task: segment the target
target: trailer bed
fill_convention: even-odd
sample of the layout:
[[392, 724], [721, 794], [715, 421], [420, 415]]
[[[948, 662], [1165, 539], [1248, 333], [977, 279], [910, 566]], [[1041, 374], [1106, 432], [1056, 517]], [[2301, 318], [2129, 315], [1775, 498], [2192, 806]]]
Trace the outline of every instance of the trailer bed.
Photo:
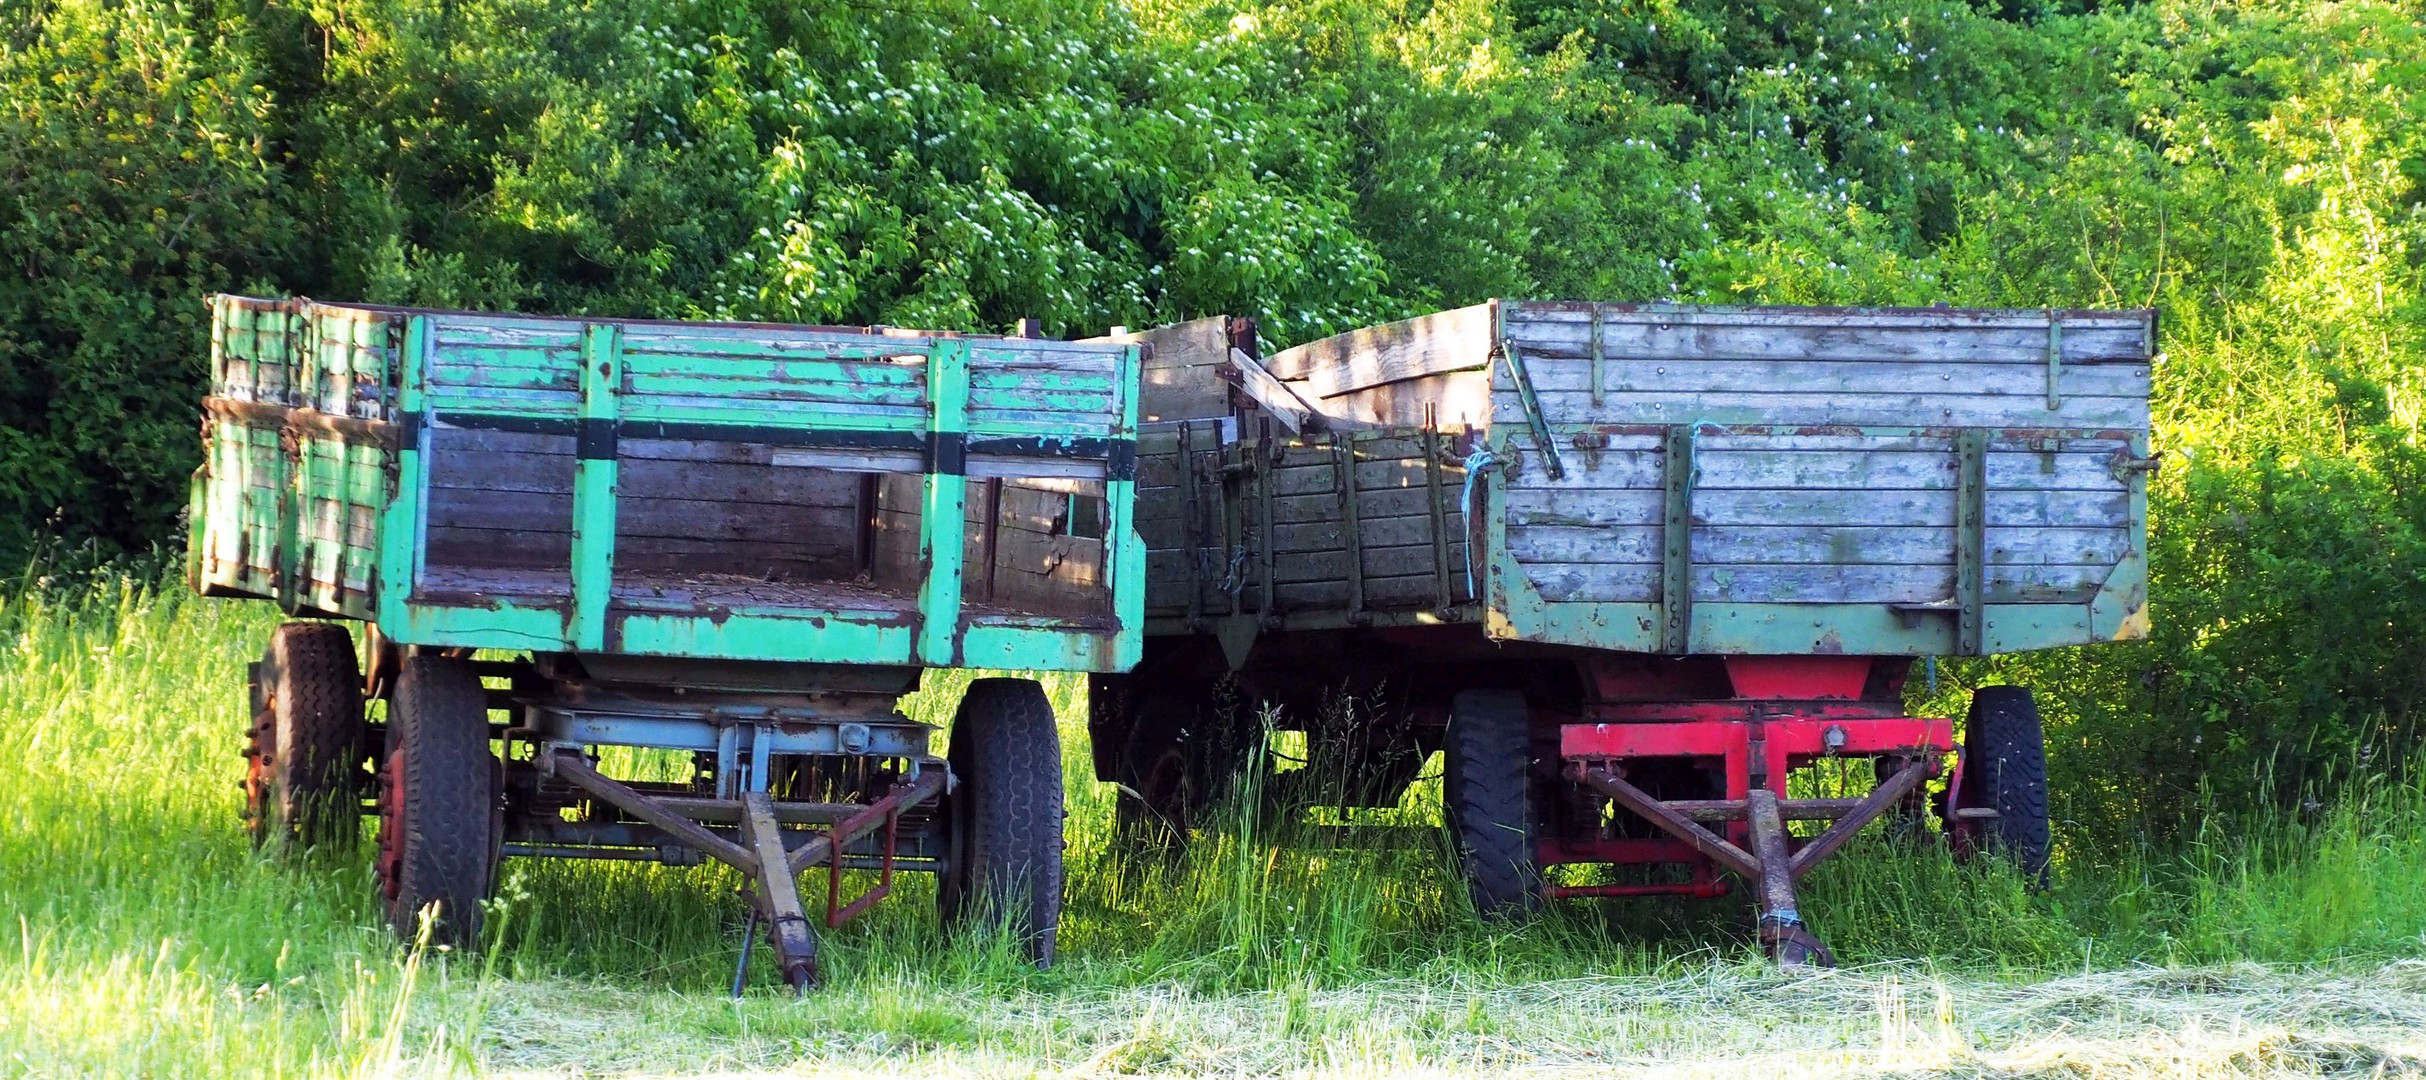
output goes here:
[[205, 463], [194, 481], [190, 577], [205, 594], [271, 598], [297, 614], [375, 621], [390, 639], [405, 644], [762, 660], [1114, 670], [1133, 662], [1140, 643], [1143, 550], [1132, 523], [1137, 346], [897, 330], [515, 316], [217, 296]]
[[[2150, 312], [1742, 308], [1497, 301], [1310, 343], [1259, 361], [1234, 357], [1231, 377], [1246, 392], [1266, 380], [1288, 399], [1268, 407], [1148, 424], [1141, 440], [1140, 522], [1149, 550], [1151, 632], [1199, 634], [1234, 616], [1265, 630], [1471, 622], [1495, 638], [1655, 653], [1985, 654], [2144, 636], [2147, 439], [2153, 316]], [[1158, 382], [1148, 373], [1146, 413], [1159, 414]]]

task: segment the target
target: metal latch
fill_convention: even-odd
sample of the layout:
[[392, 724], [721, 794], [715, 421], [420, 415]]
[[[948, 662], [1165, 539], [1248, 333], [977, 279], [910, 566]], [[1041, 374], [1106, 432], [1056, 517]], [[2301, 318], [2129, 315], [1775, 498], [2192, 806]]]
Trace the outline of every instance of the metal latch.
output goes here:
[[2108, 471], [2120, 482], [2129, 483], [2134, 475], [2143, 475], [2155, 472], [2161, 467], [2164, 453], [2160, 451], [2145, 457], [2136, 456], [2127, 449], [2117, 449], [2108, 459]]

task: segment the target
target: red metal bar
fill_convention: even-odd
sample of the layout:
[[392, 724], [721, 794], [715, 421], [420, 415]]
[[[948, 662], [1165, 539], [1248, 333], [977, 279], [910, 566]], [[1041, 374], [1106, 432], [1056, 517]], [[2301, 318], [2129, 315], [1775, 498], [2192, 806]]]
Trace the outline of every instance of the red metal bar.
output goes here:
[[1702, 861], [1696, 851], [1680, 841], [1661, 837], [1644, 838], [1541, 839], [1535, 845], [1536, 865], [1543, 866], [1592, 863], [1623, 864], [1696, 863]]
[[1759, 873], [1759, 864], [1752, 855], [1687, 818], [1670, 811], [1656, 799], [1617, 776], [1595, 774], [1584, 762], [1569, 762], [1565, 774], [1567, 778], [1599, 792], [1643, 817], [1705, 856], [1742, 876], [1753, 877]]
[[1793, 853], [1790, 863], [1791, 876], [1798, 878], [1827, 857], [1870, 821], [1913, 791], [1930, 772], [1930, 762], [1915, 760], [1906, 765], [1892, 777], [1877, 786], [1854, 811], [1835, 821], [1828, 830]]
[[1550, 897], [1556, 899], [1649, 896], [1677, 896], [1700, 899], [1717, 898], [1728, 894], [1732, 888], [1724, 878], [1676, 883], [1630, 885], [1609, 884], [1551, 887], [1548, 891]]
[[[818, 857], [826, 859], [829, 870], [826, 920], [829, 927], [837, 927], [858, 915], [889, 894], [893, 884], [899, 816], [903, 810], [942, 790], [941, 781], [922, 776], [920, 780], [898, 786], [857, 814], [834, 825], [828, 834], [791, 855], [796, 865], [806, 865]], [[843, 862], [844, 847], [876, 829], [880, 822], [885, 831], [880, 884], [844, 906], [841, 901]], [[823, 855], [802, 858], [822, 844]]]

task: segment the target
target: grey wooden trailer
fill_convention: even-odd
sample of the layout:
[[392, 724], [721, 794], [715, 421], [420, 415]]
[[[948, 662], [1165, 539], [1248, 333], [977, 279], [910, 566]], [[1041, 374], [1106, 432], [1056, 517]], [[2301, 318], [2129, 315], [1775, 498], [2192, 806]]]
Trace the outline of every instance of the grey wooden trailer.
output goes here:
[[[1981, 655], [2139, 638], [2147, 633], [2146, 488], [2154, 314], [2146, 311], [1746, 308], [1498, 301], [1356, 331], [1258, 358], [1245, 320], [1202, 320], [1134, 336], [1152, 346], [1142, 386], [1137, 520], [1148, 549], [1147, 653], [1135, 673], [1095, 675], [1097, 771], [1130, 789], [1133, 820], [1182, 832], [1245, 760], [1243, 720], [1207, 715], [1220, 680], [1308, 725], [1308, 767], [1266, 789], [1318, 805], [1393, 806], [1433, 750], [1447, 751], [1449, 801], [1473, 898], [1487, 911], [1521, 910], [1550, 895], [1701, 894], [1726, 888], [1722, 869], [1760, 886], [1765, 941], [1789, 959], [1815, 956], [1792, 906], [1791, 880], [1880, 813], [1918, 816], [1930, 781], [1946, 781], [1936, 812], [1967, 848], [2001, 844], [2042, 873], [2048, 852], [2042, 748], [2028, 693], [2000, 687], [1976, 700], [1961, 756], [1948, 720], [1904, 716], [1902, 681], [1914, 658]], [[1876, 784], [1829, 800], [1787, 782], [1827, 758], [1872, 758]], [[1308, 724], [1343, 696], [1388, 704], [1354, 723]], [[1619, 864], [1621, 873], [1546, 875], [1562, 864]], [[1835, 822], [1824, 832], [1798, 836], [1785, 820]]]

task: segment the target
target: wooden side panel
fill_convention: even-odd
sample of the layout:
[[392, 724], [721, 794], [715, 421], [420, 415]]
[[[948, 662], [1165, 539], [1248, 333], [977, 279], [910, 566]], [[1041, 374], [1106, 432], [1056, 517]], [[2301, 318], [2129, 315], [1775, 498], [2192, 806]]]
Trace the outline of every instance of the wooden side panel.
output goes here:
[[830, 469], [775, 465], [767, 446], [748, 442], [634, 439], [619, 444], [615, 562], [618, 572], [728, 574], [777, 581], [851, 577], [856, 574], [860, 477]]
[[[193, 503], [199, 514], [189, 561], [197, 588], [209, 594], [266, 597], [300, 613], [368, 618], [373, 611], [379, 511], [386, 503], [392, 447], [375, 433], [392, 397], [394, 352], [388, 313], [223, 296], [212, 299], [211, 414], [205, 425], [205, 454]], [[290, 426], [295, 416], [327, 416], [367, 422], [342, 433], [323, 426]]]
[[431, 320], [432, 344], [424, 372], [424, 404], [434, 424], [450, 414], [502, 415], [570, 420], [579, 410], [581, 324], [562, 320], [534, 320], [449, 314]]
[[1274, 354], [1265, 365], [1277, 378], [1305, 380], [1314, 397], [1335, 397], [1359, 390], [1429, 376], [1482, 368], [1490, 361], [1493, 304], [1486, 303], [1336, 335]]
[[1230, 415], [1228, 385], [1219, 374], [1228, 356], [1232, 320], [1226, 316], [1214, 316], [1142, 331], [1085, 340], [1092, 342], [1142, 343], [1148, 348], [1140, 381], [1139, 422], [1152, 423]]
[[869, 572], [877, 583], [896, 588], [912, 588], [923, 575], [919, 565], [920, 507], [923, 496], [923, 487], [919, 477], [914, 475], [886, 474], [876, 480], [877, 505], [873, 516]]
[[[1598, 320], [1599, 360], [1594, 361], [1595, 317], [1588, 306], [1502, 304], [1507, 341], [1519, 350], [1544, 414], [1551, 424], [1980, 427], [2142, 431], [2148, 427], [2149, 324], [2142, 313], [2054, 313], [2034, 313], [1818, 311], [1803, 309], [1603, 309]], [[1527, 418], [1513, 378], [1505, 365], [1493, 370], [1493, 422], [1523, 425]]]
[[973, 439], [988, 436], [1103, 438], [1119, 425], [1122, 396], [1114, 391], [1120, 367], [1119, 354], [1093, 345], [1030, 339], [972, 339], [969, 348], [969, 386], [968, 429]]
[[[1713, 433], [1696, 442], [1690, 521], [1695, 603], [1814, 603], [1923, 604], [1953, 601], [1956, 555], [1957, 459], [1953, 437]], [[2128, 482], [2110, 468], [2123, 439], [1990, 439], [1984, 467], [1984, 600], [1996, 603], [2085, 602], [2116, 565], [2134, 552]], [[1608, 448], [1567, 453], [1563, 478], [1522, 471], [1505, 494], [1507, 549], [1545, 601], [1656, 602], [1660, 599], [1665, 461], [1656, 436], [1607, 436]]]
[[546, 582], [545, 595], [570, 594], [571, 582], [572, 496], [575, 472], [575, 437], [568, 435], [464, 429], [439, 424], [428, 432], [425, 558], [431, 568], [492, 567], [551, 572], [528, 580]]
[[964, 558], [968, 567], [967, 602], [974, 610], [1001, 609], [1103, 618], [1111, 603], [1103, 537], [1107, 516], [1103, 481], [1015, 479], [972, 482], [968, 499]]
[[[1467, 530], [1460, 500], [1466, 480], [1456, 432], [1437, 435], [1437, 476], [1429, 475], [1422, 432], [1360, 432], [1350, 436], [1353, 512], [1342, 489], [1339, 453], [1326, 436], [1281, 441], [1273, 451], [1253, 441], [1222, 445], [1214, 425], [1200, 425], [1189, 445], [1194, 467], [1184, 469], [1178, 435], [1160, 432], [1140, 443], [1139, 526], [1148, 548], [1149, 616], [1226, 615], [1233, 611], [1287, 613], [1344, 610], [1354, 602], [1369, 610], [1427, 610], [1472, 600], [1466, 570]], [[1264, 596], [1267, 571], [1271, 585], [1270, 607]]]

